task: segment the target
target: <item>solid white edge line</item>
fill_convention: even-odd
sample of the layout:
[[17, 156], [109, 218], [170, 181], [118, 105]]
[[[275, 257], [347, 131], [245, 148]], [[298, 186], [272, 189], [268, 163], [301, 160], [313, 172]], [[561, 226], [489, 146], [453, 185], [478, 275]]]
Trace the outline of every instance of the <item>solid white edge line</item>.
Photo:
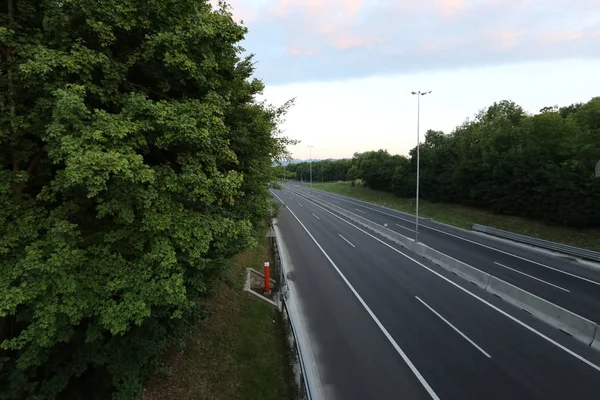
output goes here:
[[340, 237], [353, 247], [355, 248], [356, 246], [350, 242], [350, 241], [340, 234], [338, 234]]
[[320, 219], [316, 214], [312, 213], [312, 214], [316, 219], [320, 220]]
[[462, 291], [483, 303], [518, 324], [569, 354], [587, 365], [600, 372], [600, 367], [545, 335], [504, 311], [456, 283], [404, 253], [353, 224], [340, 217], [312, 201], [308, 200], [320, 208], [369, 236], [419, 265]]
[[416, 232], [414, 230], [399, 224], [394, 224], [397, 225], [399, 227], [403, 228], [412, 232]]
[[[495, 251], [513, 257], [535, 264], [548, 269], [586, 281], [600, 286], [600, 282], [599, 282], [549, 266], [499, 249], [453, 234], [433, 227], [422, 224], [421, 227], [433, 230], [452, 237]], [[414, 221], [400, 217], [400, 216], [388, 213], [375, 208], [361, 205], [363, 207], [380, 213], [386, 215], [409, 222], [414, 223]], [[351, 200], [342, 199], [345, 201], [353, 205], [359, 205]], [[356, 200], [362, 203], [378, 206], [373, 204]], [[338, 195], [330, 194], [332, 197]]]
[[[307, 233], [331, 264], [344, 282], [364, 308], [372, 319], [405, 362], [424, 388], [433, 400], [439, 400], [439, 397], [427, 382], [408, 357], [393, 338], [355, 289], [337, 266], [309, 231], [291, 209], [288, 208], [288, 210], [294, 217]], [[279, 198], [275, 193], [272, 194]]]
[[[300, 358], [304, 359], [304, 354], [301, 349], [306, 349], [310, 363], [306, 362], [306, 374], [305, 378], [308, 384], [311, 398], [315, 400], [322, 400], [326, 398], [324, 394], [318, 367], [309, 337], [307, 329], [308, 324], [305, 320], [299, 298], [296, 297], [296, 292], [295, 283], [291, 280], [286, 281], [289, 296], [286, 299], [289, 313], [297, 316], [300, 321], [300, 326], [295, 327], [299, 330], [297, 339], [299, 343], [298, 345]], [[282, 242], [278, 242], [281, 258], [281, 264], [285, 273], [288, 273], [286, 265], [291, 265], [287, 251], [287, 247], [281, 233], [276, 221], [273, 228], [281, 241]], [[314, 394], [313, 389], [319, 391]]]
[[563, 288], [559, 286], [546, 281], [530, 275], [502, 264], [497, 262], [494, 262], [494, 264], [498, 265], [507, 269], [526, 276], [532, 279], [534, 279], [541, 282], [554, 287], [556, 288], [570, 293], [570, 290]]
[[466, 335], [462, 332], [436, 311], [423, 300], [417, 296], [414, 297], [419, 301], [438, 317], [455, 331], [488, 358], [493, 358]]

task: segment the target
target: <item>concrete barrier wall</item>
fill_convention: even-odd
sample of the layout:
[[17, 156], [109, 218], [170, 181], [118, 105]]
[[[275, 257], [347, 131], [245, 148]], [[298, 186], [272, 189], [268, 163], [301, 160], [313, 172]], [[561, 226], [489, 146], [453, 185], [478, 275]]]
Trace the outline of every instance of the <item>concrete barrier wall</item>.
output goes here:
[[593, 341], [591, 345], [591, 347], [598, 351], [600, 351], [600, 325], [597, 325], [596, 330], [595, 336]]
[[594, 340], [597, 328], [597, 324], [554, 304], [495, 277], [491, 276], [486, 291], [497, 295], [512, 304], [529, 312], [533, 315], [549, 324], [570, 334], [574, 337], [590, 346]]
[[546, 323], [571, 335], [578, 340], [595, 349], [600, 351], [600, 328], [598, 324], [515, 286], [458, 260], [398, 233], [356, 214], [308, 194], [302, 193], [301, 195], [324, 207], [329, 209], [386, 238], [454, 273], [462, 278], [474, 283], [479, 287], [528, 312]]
[[467, 264], [429, 247], [421, 243], [416, 244], [415, 252], [446, 269], [475, 284], [485, 290], [488, 284], [490, 277], [490, 275]]

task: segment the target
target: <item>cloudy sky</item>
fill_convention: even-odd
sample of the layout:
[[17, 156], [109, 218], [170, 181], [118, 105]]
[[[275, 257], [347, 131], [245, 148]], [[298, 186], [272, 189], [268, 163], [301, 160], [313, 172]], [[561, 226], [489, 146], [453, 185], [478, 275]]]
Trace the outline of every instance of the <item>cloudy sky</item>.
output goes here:
[[409, 93], [414, 90], [433, 91], [421, 100], [421, 130], [436, 129], [448, 132], [481, 109], [498, 100], [513, 100], [530, 112], [536, 112], [543, 106], [586, 101], [600, 94], [600, 0], [227, 0], [232, 5], [234, 18], [248, 27], [249, 32], [243, 46], [256, 57], [257, 67], [256, 75], [268, 85], [264, 96], [277, 105], [293, 97], [297, 99], [284, 126], [287, 135], [302, 142], [290, 150], [296, 158], [308, 158], [311, 144], [313, 158], [331, 158], [351, 157], [354, 152], [383, 148], [393, 153], [406, 154], [416, 143], [417, 98]]

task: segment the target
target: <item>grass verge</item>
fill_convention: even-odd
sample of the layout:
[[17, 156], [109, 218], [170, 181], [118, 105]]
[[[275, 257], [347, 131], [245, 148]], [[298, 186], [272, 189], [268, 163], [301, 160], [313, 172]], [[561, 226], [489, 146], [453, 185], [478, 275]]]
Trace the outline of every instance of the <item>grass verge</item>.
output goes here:
[[[434, 220], [470, 230], [474, 223], [490, 226], [496, 228], [521, 234], [596, 251], [600, 251], [600, 229], [579, 229], [548, 225], [539, 221], [513, 216], [495, 214], [485, 210], [453, 204], [441, 203], [434, 203], [424, 200], [419, 201], [419, 212], [422, 217], [433, 218]], [[313, 183], [313, 188], [335, 193], [381, 205], [402, 211], [414, 214], [415, 210], [415, 199], [400, 198], [390, 193], [376, 191], [359, 185], [352, 187], [349, 182], [325, 183]]]
[[280, 314], [276, 310], [243, 291], [246, 267], [261, 267], [264, 261], [274, 261], [263, 231], [258, 246], [236, 256], [226, 279], [215, 296], [207, 300], [207, 307], [211, 316], [208, 320], [199, 322], [181, 351], [176, 351], [168, 356], [162, 373], [149, 384], [141, 400], [236, 400], [278, 400], [295, 398], [289, 348], [286, 343], [285, 328]]

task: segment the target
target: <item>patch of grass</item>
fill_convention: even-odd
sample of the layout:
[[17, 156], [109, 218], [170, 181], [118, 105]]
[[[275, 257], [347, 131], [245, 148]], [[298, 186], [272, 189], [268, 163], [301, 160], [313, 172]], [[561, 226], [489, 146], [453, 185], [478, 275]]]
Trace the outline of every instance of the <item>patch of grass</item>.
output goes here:
[[[485, 225], [512, 232], [592, 250], [600, 251], [600, 229], [580, 229], [549, 225], [539, 221], [513, 216], [495, 214], [486, 210], [453, 204], [441, 203], [434, 203], [421, 199], [419, 203], [420, 215], [425, 217], [466, 229], [471, 229], [474, 223]], [[406, 212], [415, 214], [415, 198], [400, 198], [390, 193], [376, 191], [359, 185], [351, 186], [349, 182], [325, 183], [313, 183], [313, 188], [339, 194]]]
[[259, 245], [237, 256], [232, 260], [234, 265], [228, 272], [227, 283], [222, 283], [218, 292], [215, 296], [207, 300], [207, 307], [211, 316], [208, 320], [199, 322], [181, 351], [176, 351], [169, 355], [162, 376], [151, 381], [141, 400], [278, 400], [294, 398], [293, 379], [289, 350], [286, 343], [284, 323], [278, 311], [243, 291], [246, 267], [261, 267], [265, 261], [273, 261], [264, 232], [260, 232]]

